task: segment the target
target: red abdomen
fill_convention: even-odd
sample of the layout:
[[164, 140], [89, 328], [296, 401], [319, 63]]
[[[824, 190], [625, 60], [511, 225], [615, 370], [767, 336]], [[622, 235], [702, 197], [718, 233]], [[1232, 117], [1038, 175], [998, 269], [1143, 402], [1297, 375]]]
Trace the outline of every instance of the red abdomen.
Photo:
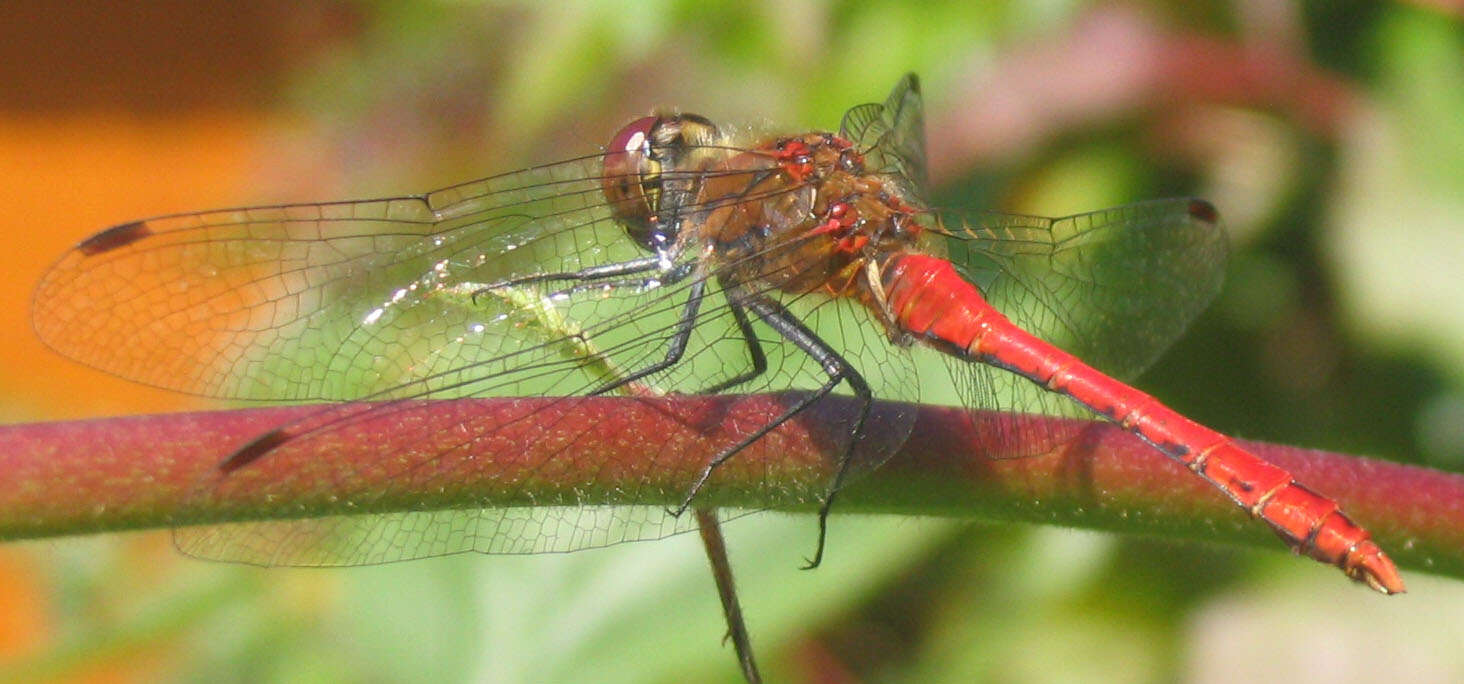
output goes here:
[[1263, 519], [1296, 551], [1341, 568], [1347, 575], [1385, 593], [1399, 593], [1405, 589], [1394, 565], [1371, 540], [1368, 533], [1345, 516], [1335, 502], [1296, 483], [1290, 473], [1246, 451], [1228, 437], [1189, 420], [1148, 395], [1102, 373], [1052, 345], [1020, 329], [988, 304], [980, 292], [945, 260], [921, 254], [899, 254], [887, 260], [881, 275], [887, 304], [897, 326], [947, 353], [1004, 368], [1055, 392], [1062, 393], [1141, 438], [1216, 486], [1252, 515]]

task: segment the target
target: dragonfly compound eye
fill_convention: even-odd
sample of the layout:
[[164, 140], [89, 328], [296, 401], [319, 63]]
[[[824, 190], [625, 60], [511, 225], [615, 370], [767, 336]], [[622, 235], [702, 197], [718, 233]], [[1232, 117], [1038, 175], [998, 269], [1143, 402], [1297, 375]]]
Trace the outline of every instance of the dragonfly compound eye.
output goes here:
[[618, 131], [603, 156], [602, 191], [610, 205], [613, 216], [622, 223], [633, 240], [649, 249], [657, 249], [674, 239], [675, 223], [668, 220], [681, 205], [694, 200], [690, 180], [698, 150], [715, 141], [718, 135], [714, 124], [703, 117], [693, 114], [650, 116], [635, 120]]

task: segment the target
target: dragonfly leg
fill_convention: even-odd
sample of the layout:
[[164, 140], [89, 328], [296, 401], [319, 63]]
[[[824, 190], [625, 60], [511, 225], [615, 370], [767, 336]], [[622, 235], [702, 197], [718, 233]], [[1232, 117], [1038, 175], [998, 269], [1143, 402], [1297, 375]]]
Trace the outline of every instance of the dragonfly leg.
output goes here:
[[[574, 281], [582, 283], [595, 283], [625, 276], [657, 271], [672, 273], [686, 270], [682, 268], [665, 269], [665, 263], [661, 257], [653, 255], [627, 261], [586, 268], [576, 272], [543, 273], [520, 276], [484, 285], [472, 293], [473, 298], [498, 289], [558, 281]], [[649, 282], [649, 278], [637, 282]]]
[[616, 279], [605, 275], [595, 276], [579, 284], [550, 293], [550, 297], [568, 297], [582, 292], [596, 290], [613, 290], [621, 288], [630, 288], [644, 291], [663, 286], [674, 284], [683, 280], [694, 271], [694, 264], [689, 262], [667, 269], [652, 269], [657, 273], [651, 277]]
[[[662, 271], [659, 278], [606, 280], [621, 275], [644, 271], [644, 264], [637, 262], [627, 262], [608, 267], [591, 269], [572, 274], [552, 274], [522, 278], [509, 281], [520, 285], [536, 281], [571, 279], [589, 281], [554, 293], [567, 295], [594, 288], [645, 287], [674, 284], [694, 273], [693, 263], [683, 264], [667, 271]], [[683, 357], [705, 293], [705, 282], [700, 280], [691, 286], [692, 291], [666, 356], [662, 361], [625, 376], [592, 391], [591, 395], [604, 394], [675, 365]], [[701, 390], [698, 394], [714, 394], [747, 382], [765, 372], [767, 368], [767, 357], [746, 314], [745, 307], [729, 296], [729, 308], [747, 346], [752, 367], [748, 371]], [[503, 286], [494, 285], [483, 289]]]
[[747, 347], [752, 367], [748, 371], [701, 390], [700, 394], [715, 394], [750, 381], [762, 375], [767, 369], [767, 359], [766, 354], [746, 314], [745, 308], [733, 298], [729, 298], [727, 303]]
[[697, 322], [697, 316], [704, 298], [706, 283], [705, 279], [699, 277], [690, 285], [690, 293], [675, 332], [670, 341], [670, 345], [664, 358], [660, 361], [633, 372], [628, 373], [589, 392], [590, 395], [601, 395], [625, 386], [670, 367], [679, 362], [684, 354], [688, 342]]
[[[678, 517], [690, 507], [692, 501], [702, 488], [716, 469], [743, 449], [774, 430], [832, 392], [839, 383], [845, 380], [844, 375], [831, 375], [825, 383], [778, 416], [735, 444], [723, 450], [707, 462], [677, 508], [667, 511], [673, 515]], [[820, 535], [820, 547], [822, 544], [822, 535]]]
[[[821, 561], [826, 539], [827, 521], [835, 496], [853, 463], [854, 450], [862, 436], [866, 420], [872, 407], [873, 393], [864, 377], [835, 350], [775, 301], [763, 296], [747, 296], [746, 300], [748, 308], [770, 327], [821, 364], [828, 376], [827, 381], [776, 418], [716, 456], [707, 463], [677, 510], [671, 512], [679, 516], [689, 507], [691, 501], [718, 467], [740, 451], [827, 396], [842, 382], [847, 382], [860, 404], [859, 413], [850, 431], [849, 441], [839, 458], [835, 476], [819, 508], [819, 532], [815, 554], [804, 567], [815, 568]], [[728, 297], [738, 298], [734, 290]]]
[[[821, 562], [826, 540], [827, 520], [835, 498], [854, 460], [854, 451], [863, 435], [865, 423], [872, 408], [873, 393], [864, 377], [835, 350], [789, 313], [785, 308], [766, 298], [759, 297], [751, 300], [751, 308], [763, 321], [822, 365], [831, 380], [813, 396], [815, 400], [830, 392], [839, 381], [847, 381], [860, 405], [859, 412], [850, 431], [848, 443], [839, 458], [837, 470], [818, 511], [819, 531], [815, 554], [805, 565], [805, 570], [817, 567]], [[795, 413], [806, 407], [811, 401], [796, 408]], [[777, 422], [791, 418], [791, 414]]]

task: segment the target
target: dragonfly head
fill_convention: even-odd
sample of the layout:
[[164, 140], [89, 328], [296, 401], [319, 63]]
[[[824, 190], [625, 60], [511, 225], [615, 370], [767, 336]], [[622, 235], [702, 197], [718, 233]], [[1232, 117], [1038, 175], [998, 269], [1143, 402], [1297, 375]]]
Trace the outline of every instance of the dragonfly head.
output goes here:
[[679, 226], [679, 209], [694, 202], [695, 183], [694, 172], [702, 168], [706, 150], [714, 149], [721, 136], [712, 121], [698, 115], [685, 113], [655, 115], [637, 119], [619, 130], [607, 148], [603, 158], [602, 191], [611, 206], [612, 215], [624, 226], [628, 236], [650, 251], [664, 251], [674, 243]]

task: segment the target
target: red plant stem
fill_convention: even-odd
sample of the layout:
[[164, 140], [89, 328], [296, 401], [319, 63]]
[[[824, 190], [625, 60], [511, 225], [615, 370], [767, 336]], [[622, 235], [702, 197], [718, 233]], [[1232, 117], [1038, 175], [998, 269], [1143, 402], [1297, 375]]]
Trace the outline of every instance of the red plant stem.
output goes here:
[[[1061, 453], [1017, 459], [982, 453], [974, 431], [960, 409], [918, 406], [913, 435], [890, 461], [843, 492], [835, 511], [970, 516], [1282, 546], [1207, 484], [1116, 427], [1092, 422]], [[17, 539], [157, 527], [228, 518], [235, 503], [248, 510], [301, 508], [298, 500], [230, 502], [229, 510], [196, 510], [188, 495], [231, 451], [272, 428], [318, 411], [320, 407], [296, 406], [0, 427], [0, 539]], [[522, 458], [525, 449], [508, 431], [474, 444], [475, 458], [462, 460], [464, 485], [477, 501], [492, 500], [492, 482], [515, 481], [515, 469], [532, 468], [541, 478], [534, 483], [547, 493], [592, 482], [598, 487], [635, 491], [645, 476], [643, 454], [656, 453], [656, 465], [695, 471], [702, 463], [667, 463], [678, 452], [665, 446], [717, 429], [732, 435], [752, 424], [740, 410], [777, 410], [759, 397], [592, 398], [566, 402], [552, 398], [461, 400], [431, 404], [432, 418], [450, 424], [458, 417], [503, 415], [522, 423], [526, 415], [565, 431], [592, 424], [599, 429], [576, 433], [573, 459], [563, 459], [553, 478], [543, 479], [542, 464]], [[1340, 501], [1400, 565], [1464, 577], [1464, 475], [1325, 452], [1250, 442], [1245, 447], [1292, 472], [1305, 484]], [[706, 486], [698, 501], [720, 506], [769, 506], [768, 501], [746, 500], [747, 492], [765, 491], [768, 484], [751, 478], [786, 477], [789, 490], [817, 485], [828, 471], [806, 467], [824, 459], [815, 438], [791, 424], [775, 432], [776, 447], [748, 449]], [[362, 421], [320, 446], [333, 451], [330, 460], [366, 482], [397, 454], [384, 446], [402, 427], [394, 413]], [[326, 471], [313, 479], [296, 476], [301, 500], [329, 494], [320, 487], [332, 475]], [[423, 501], [442, 497], [441, 491], [421, 493]], [[238, 497], [247, 499], [248, 487], [238, 487]], [[666, 505], [675, 501], [624, 502]]]

